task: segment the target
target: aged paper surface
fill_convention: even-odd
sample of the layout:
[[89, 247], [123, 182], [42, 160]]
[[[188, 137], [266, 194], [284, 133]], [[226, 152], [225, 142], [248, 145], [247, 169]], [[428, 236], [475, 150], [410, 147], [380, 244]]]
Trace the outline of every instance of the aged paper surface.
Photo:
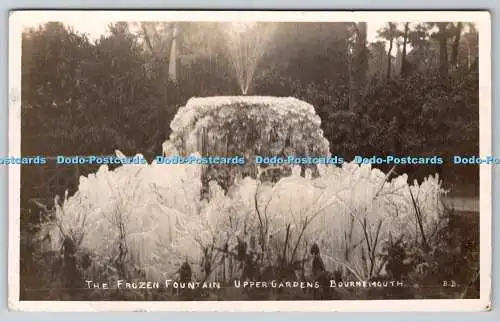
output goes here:
[[488, 12], [391, 12], [43, 11], [11, 12], [9, 54], [10, 105], [9, 154], [0, 161], [9, 166], [9, 303], [12, 310], [39, 311], [480, 311], [491, 309], [491, 165], [500, 162], [491, 152], [491, 26]]

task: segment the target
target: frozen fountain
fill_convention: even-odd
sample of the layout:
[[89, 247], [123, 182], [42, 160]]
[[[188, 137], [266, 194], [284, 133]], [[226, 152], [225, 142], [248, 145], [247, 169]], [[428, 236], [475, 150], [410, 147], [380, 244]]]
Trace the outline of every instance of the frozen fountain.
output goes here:
[[[202, 200], [203, 174], [208, 167], [200, 165], [161, 165], [153, 163], [139, 166], [126, 165], [111, 171], [105, 165], [96, 173], [80, 179], [79, 191], [58, 206], [51, 228], [53, 249], [60, 249], [62, 241], [68, 236], [76, 241], [80, 253], [90, 254], [93, 265], [86, 273], [93, 279], [102, 278], [97, 272], [112, 267], [109, 278], [123, 278], [124, 274], [133, 276], [138, 269], [148, 278], [161, 279], [172, 278], [186, 260], [197, 265], [209, 246], [221, 247], [226, 243], [233, 247], [241, 236], [263, 234], [260, 212], [267, 218], [266, 238], [288, 240], [288, 229], [301, 259], [308, 253], [305, 243], [314, 241], [322, 248], [328, 270], [340, 265], [347, 267], [360, 278], [371, 278], [372, 270], [367, 270], [370, 257], [380, 251], [380, 245], [367, 255], [364, 246], [358, 247], [368, 233], [381, 241], [393, 236], [406, 236], [409, 241], [417, 240], [419, 231], [414, 229], [410, 189], [421, 196], [419, 203], [423, 210], [423, 224], [426, 231], [432, 231], [439, 221], [441, 210], [437, 201], [441, 193], [438, 178], [431, 178], [420, 185], [408, 186], [405, 175], [386, 182], [386, 175], [368, 165], [345, 164], [341, 167], [323, 167], [321, 176], [316, 181], [301, 177], [294, 168], [290, 177], [280, 179], [275, 185], [264, 185], [248, 172], [243, 180], [227, 180], [234, 192], [226, 195], [216, 183], [212, 185], [214, 192], [208, 200]], [[253, 156], [329, 156], [329, 144], [321, 128], [321, 120], [310, 103], [291, 97], [247, 96], [258, 63], [272, 34], [272, 26], [253, 23], [233, 23], [228, 35], [227, 46], [242, 96], [192, 98], [179, 110], [170, 124], [172, 131], [168, 141], [163, 144], [164, 154], [219, 156], [244, 155], [251, 163]], [[248, 166], [214, 166], [215, 173], [236, 177], [249, 170]], [[130, 272], [115, 272], [118, 264], [126, 266]], [[310, 223], [302, 236], [300, 229], [304, 222]]]
[[[260, 61], [274, 33], [275, 24], [258, 22], [231, 22], [226, 28], [226, 42], [228, 56], [241, 91], [242, 96], [229, 96], [194, 98], [190, 99], [185, 106], [180, 108], [171, 124], [172, 131], [167, 146], [174, 147], [177, 152], [183, 155], [198, 153], [205, 156], [243, 156], [247, 158], [247, 166], [220, 167], [212, 166], [208, 167], [216, 170], [216, 176], [223, 177], [230, 185], [237, 172], [243, 172], [243, 177], [255, 174], [255, 167], [252, 163], [252, 158], [257, 155], [268, 157], [279, 155], [310, 156], [325, 156], [329, 154], [329, 144], [321, 129], [321, 121], [312, 105], [291, 97], [247, 96]], [[227, 185], [218, 180], [219, 184]]]

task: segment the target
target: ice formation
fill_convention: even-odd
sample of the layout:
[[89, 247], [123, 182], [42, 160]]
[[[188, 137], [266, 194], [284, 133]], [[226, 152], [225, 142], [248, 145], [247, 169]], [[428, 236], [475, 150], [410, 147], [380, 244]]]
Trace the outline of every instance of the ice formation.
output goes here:
[[250, 154], [257, 153], [277, 153], [285, 149], [294, 154], [303, 155], [307, 154], [324, 155], [329, 154], [329, 144], [321, 129], [321, 120], [312, 105], [292, 97], [244, 96], [222, 96], [218, 97], [196, 98], [190, 99], [185, 106], [181, 107], [171, 123], [172, 132], [170, 136], [170, 141], [180, 151], [188, 154], [196, 152], [221, 153], [241, 153], [251, 149]]
[[[392, 236], [403, 236], [406, 241], [417, 242], [422, 238], [412, 198], [416, 196], [424, 234], [433, 234], [439, 225], [442, 208], [440, 201], [442, 191], [437, 177], [430, 177], [421, 184], [408, 185], [405, 174], [387, 182], [385, 173], [366, 165], [347, 163], [342, 166], [319, 166], [320, 177], [314, 179], [301, 177], [299, 167], [293, 167], [291, 176], [283, 178], [273, 185], [254, 178], [239, 176], [226, 194], [214, 181], [210, 183], [209, 200], [201, 200], [202, 165], [161, 165], [153, 163], [141, 165], [124, 165], [112, 171], [103, 165], [95, 174], [80, 178], [79, 190], [75, 195], [65, 199], [56, 209], [56, 219], [51, 225], [53, 248], [60, 249], [64, 237], [69, 236], [76, 241], [80, 249], [91, 253], [96, 264], [114, 266], [121, 246], [126, 245], [126, 263], [130, 268], [143, 270], [149, 278], [161, 279], [172, 276], [184, 261], [199, 264], [203, 255], [203, 249], [211, 245], [221, 247], [226, 243], [234, 246], [238, 239], [251, 239], [261, 233], [262, 215], [268, 228], [265, 235], [269, 258], [274, 256], [284, 238], [286, 227], [290, 227], [290, 242], [298, 244], [295, 256], [301, 258], [307, 255], [307, 246], [314, 242], [319, 245], [328, 269], [346, 267], [359, 278], [370, 278], [373, 272], [367, 269], [366, 240], [371, 242], [370, 251], [375, 254], [381, 251], [382, 242]], [[171, 125], [173, 131], [169, 141], [162, 144], [165, 155], [195, 153], [204, 145], [212, 152], [218, 152], [216, 145], [229, 137], [240, 140], [233, 151], [246, 146], [248, 139], [257, 144], [256, 153], [261, 145], [275, 142], [300, 152], [328, 153], [328, 144], [319, 126], [320, 120], [311, 105], [294, 98], [254, 97], [213, 97], [191, 99], [177, 114]], [[257, 139], [245, 136], [253, 128], [258, 131]], [[211, 136], [212, 142], [202, 141], [200, 134]], [[300, 235], [305, 222], [308, 227]], [[231, 126], [239, 126], [241, 131], [237, 131]], [[275, 137], [267, 137], [272, 131]], [[201, 274], [198, 268], [194, 274]]]

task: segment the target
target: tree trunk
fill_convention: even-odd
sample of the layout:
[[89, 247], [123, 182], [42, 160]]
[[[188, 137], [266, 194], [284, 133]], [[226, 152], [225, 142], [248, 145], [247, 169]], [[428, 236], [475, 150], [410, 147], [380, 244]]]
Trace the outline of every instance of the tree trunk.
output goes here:
[[355, 31], [356, 39], [353, 45], [350, 66], [351, 83], [350, 90], [352, 92], [350, 106], [351, 112], [359, 102], [361, 98], [362, 93], [366, 86], [367, 81], [368, 63], [367, 36], [367, 26], [365, 22], [353, 24]]
[[357, 50], [356, 57], [356, 67], [355, 65], [356, 73], [356, 81], [359, 88], [364, 88], [365, 84], [366, 86], [368, 67], [368, 60], [367, 37], [367, 24], [364, 22], [357, 24], [357, 35], [356, 52]]
[[354, 78], [352, 74], [353, 74], [352, 61], [352, 52], [351, 54], [350, 49], [348, 46], [348, 61], [347, 59], [348, 67], [348, 107], [349, 111], [353, 111], [354, 107], [353, 100], [354, 102], [354, 96], [353, 91], [354, 93], [353, 78]]
[[451, 63], [454, 68], [458, 67], [458, 60], [459, 48], [461, 37], [461, 33], [463, 28], [463, 24], [460, 22], [456, 25], [455, 32], [454, 41], [452, 49]]
[[471, 50], [469, 41], [467, 41], [467, 67], [470, 71], [471, 63]]
[[392, 57], [393, 39], [394, 41], [392, 34], [391, 34], [389, 42], [389, 48], [387, 56], [388, 57], [387, 68], [387, 76], [388, 82], [391, 78], [391, 71], [392, 61]]
[[438, 39], [439, 39], [440, 55], [439, 67], [440, 75], [443, 79], [447, 78], [448, 74], [448, 59], [447, 36], [447, 23], [443, 22], [438, 23], [439, 32]]
[[403, 49], [402, 56], [401, 71], [402, 77], [406, 77], [408, 71], [407, 70], [407, 64], [406, 60], [407, 50], [408, 37], [409, 31], [409, 22], [406, 22], [405, 25], [403, 41]]
[[169, 79], [176, 83], [177, 79], [177, 29], [177, 25], [174, 25], [173, 28], [172, 34], [172, 38], [170, 48], [169, 68], [168, 69], [169, 75]]

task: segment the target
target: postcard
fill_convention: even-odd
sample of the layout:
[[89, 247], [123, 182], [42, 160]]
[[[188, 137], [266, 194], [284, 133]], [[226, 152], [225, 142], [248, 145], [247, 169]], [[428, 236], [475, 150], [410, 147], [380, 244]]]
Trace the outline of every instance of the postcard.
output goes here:
[[491, 225], [492, 217], [491, 168], [500, 161], [491, 150], [491, 18], [487, 11], [136, 11], [51, 11], [23, 10], [10, 13], [9, 74], [9, 155], [0, 159], [9, 169], [9, 307], [18, 311], [491, 311]]

